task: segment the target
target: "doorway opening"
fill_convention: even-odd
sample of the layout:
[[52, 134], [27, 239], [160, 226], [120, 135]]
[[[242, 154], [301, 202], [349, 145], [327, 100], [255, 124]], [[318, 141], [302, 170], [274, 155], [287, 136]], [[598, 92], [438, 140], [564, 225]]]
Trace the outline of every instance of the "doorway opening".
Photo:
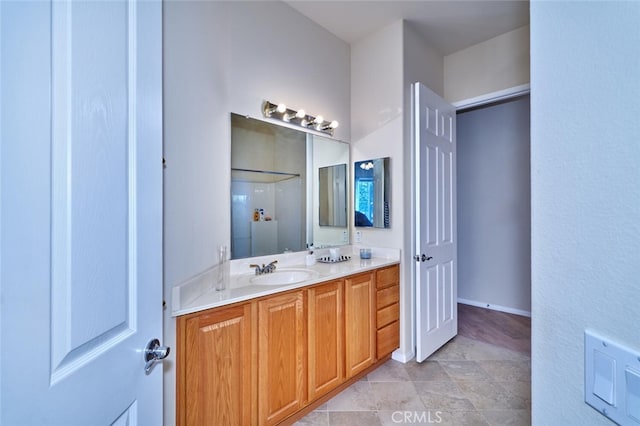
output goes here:
[[531, 253], [530, 126], [530, 96], [527, 94], [483, 105], [457, 110], [458, 165], [457, 169], [458, 199], [458, 302], [525, 316], [531, 316]]

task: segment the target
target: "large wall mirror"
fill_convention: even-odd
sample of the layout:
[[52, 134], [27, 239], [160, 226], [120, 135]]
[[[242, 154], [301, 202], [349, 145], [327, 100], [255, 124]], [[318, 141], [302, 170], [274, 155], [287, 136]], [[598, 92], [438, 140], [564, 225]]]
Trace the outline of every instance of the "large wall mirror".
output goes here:
[[334, 246], [348, 244], [348, 223], [346, 211], [348, 184], [349, 145], [343, 142], [236, 114], [231, 114], [231, 255], [234, 259], [305, 250], [308, 244], [313, 244], [317, 247]]
[[365, 227], [390, 228], [390, 191], [391, 185], [390, 178], [389, 157], [355, 162], [354, 167], [354, 206], [355, 212], [354, 221], [355, 227]]

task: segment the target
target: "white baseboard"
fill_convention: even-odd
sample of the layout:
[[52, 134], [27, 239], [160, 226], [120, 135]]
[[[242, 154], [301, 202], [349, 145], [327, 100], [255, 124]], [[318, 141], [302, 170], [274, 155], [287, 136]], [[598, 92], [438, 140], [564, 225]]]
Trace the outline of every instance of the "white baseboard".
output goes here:
[[403, 363], [407, 363], [415, 357], [415, 353], [413, 351], [409, 352], [404, 352], [399, 349], [392, 353], [392, 359]]
[[531, 312], [513, 308], [482, 302], [465, 299], [458, 298], [456, 302], [463, 304], [494, 310], [508, 313], [527, 317], [531, 318]]

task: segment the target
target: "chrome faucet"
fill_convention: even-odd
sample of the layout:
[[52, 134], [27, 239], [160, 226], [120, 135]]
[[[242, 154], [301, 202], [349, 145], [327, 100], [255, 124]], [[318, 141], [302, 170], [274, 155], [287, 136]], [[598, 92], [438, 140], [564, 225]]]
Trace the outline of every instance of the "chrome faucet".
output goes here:
[[276, 266], [277, 260], [273, 261], [267, 265], [263, 264], [261, 266], [257, 264], [250, 264], [249, 267], [254, 268], [255, 268], [255, 275], [260, 275], [274, 272], [276, 270]]

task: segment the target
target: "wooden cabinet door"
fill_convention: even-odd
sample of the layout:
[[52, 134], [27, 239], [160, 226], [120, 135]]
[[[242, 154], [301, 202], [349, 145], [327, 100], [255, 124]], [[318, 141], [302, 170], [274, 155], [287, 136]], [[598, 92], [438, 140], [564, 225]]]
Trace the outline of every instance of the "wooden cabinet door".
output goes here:
[[375, 302], [375, 286], [372, 272], [354, 276], [345, 280], [345, 321], [346, 373], [347, 377], [351, 377], [371, 365], [375, 362], [375, 333], [376, 329], [375, 322], [376, 309]]
[[377, 325], [377, 358], [380, 359], [386, 356], [399, 347], [399, 313], [400, 309], [399, 300], [399, 266], [395, 265], [387, 268], [376, 270], [376, 282], [377, 294], [376, 298], [377, 314], [376, 327]]
[[344, 334], [343, 307], [343, 281], [335, 281], [308, 290], [308, 377], [309, 397], [310, 401], [321, 396], [339, 385], [344, 379], [344, 354], [343, 350]]
[[293, 292], [267, 298], [258, 302], [259, 329], [258, 346], [258, 400], [259, 424], [270, 425], [275, 424], [292, 414], [302, 407], [305, 397], [305, 381], [306, 371], [305, 346], [305, 331], [304, 300], [303, 291]]
[[222, 308], [179, 318], [177, 326], [178, 335], [177, 368], [178, 385], [177, 394], [177, 424], [182, 425], [244, 425], [252, 423], [252, 367], [252, 344], [251, 303], [229, 308]]

